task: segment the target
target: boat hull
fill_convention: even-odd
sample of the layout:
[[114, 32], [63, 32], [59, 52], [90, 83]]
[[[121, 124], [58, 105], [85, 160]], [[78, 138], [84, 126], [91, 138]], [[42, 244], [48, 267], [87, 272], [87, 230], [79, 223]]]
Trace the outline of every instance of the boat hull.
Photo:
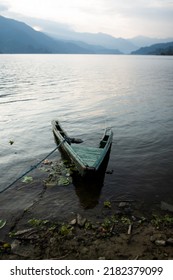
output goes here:
[[61, 152], [65, 152], [65, 153], [75, 165], [81, 176], [91, 175], [95, 175], [101, 168], [105, 161], [105, 159], [109, 156], [111, 148], [113, 136], [111, 129], [106, 129], [104, 134], [99, 144], [99, 148], [92, 147], [88, 147], [83, 145], [77, 144], [72, 144], [70, 140], [75, 138], [69, 138], [67, 134], [61, 126], [58, 121], [52, 121], [53, 132], [57, 145], [59, 145], [59, 149]]

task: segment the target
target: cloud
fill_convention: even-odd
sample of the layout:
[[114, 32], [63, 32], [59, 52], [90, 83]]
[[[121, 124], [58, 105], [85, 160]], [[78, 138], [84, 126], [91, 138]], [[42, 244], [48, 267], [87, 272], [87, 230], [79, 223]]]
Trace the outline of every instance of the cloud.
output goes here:
[[[151, 36], [172, 36], [173, 34], [172, 28], [173, 22], [173, 1], [169, 0], [132, 0], [134, 1], [128, 0], [119, 1], [111, 0], [105, 0], [105, 25], [114, 26], [114, 31], [118, 32], [119, 27], [119, 34], [127, 34], [127, 36], [135, 36], [141, 34]], [[113, 35], [113, 28], [111, 32]]]
[[[173, 18], [173, 0], [120, 0], [74, 0], [29, 0], [4, 0], [3, 4], [0, 4], [0, 11], [4, 11], [4, 15], [10, 16], [17, 19], [21, 17], [32, 18], [40, 20], [46, 20], [50, 22], [49, 27], [52, 28], [52, 32], [56, 31], [55, 23], [60, 23], [69, 26], [76, 31], [97, 33], [98, 32], [104, 32], [113, 35], [113, 36], [128, 37], [140, 35], [149, 35], [154, 34], [161, 37], [170, 35], [172, 38], [173, 30], [172, 32]], [[42, 21], [42, 27], [44, 31], [44, 24]], [[9, 4], [9, 10], [8, 8], [7, 3]], [[52, 27], [50, 26], [53, 21]]]
[[60, 22], [51, 21], [42, 19], [35, 18], [29, 17], [20, 17], [21, 21], [23, 21], [32, 27], [38, 30], [38, 29], [44, 32], [52, 34], [61, 34], [62, 32], [62, 36], [65, 33], [72, 31], [71, 27], [69, 25], [60, 23]]
[[110, 16], [118, 14], [119, 15], [129, 18], [145, 18], [149, 17], [154, 16], [154, 18], [162, 16], [167, 16], [172, 17], [173, 9], [173, 1], [165, 0], [133, 0], [133, 2], [129, 0], [125, 0], [120, 2], [111, 0], [107, 0], [107, 11], [106, 11]]
[[9, 7], [7, 4], [0, 3], [0, 12], [8, 11]]

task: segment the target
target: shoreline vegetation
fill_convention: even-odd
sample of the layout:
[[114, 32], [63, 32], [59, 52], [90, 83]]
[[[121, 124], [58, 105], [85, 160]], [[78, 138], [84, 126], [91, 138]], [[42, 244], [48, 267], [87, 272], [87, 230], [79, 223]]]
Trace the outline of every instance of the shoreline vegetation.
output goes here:
[[[57, 212], [53, 205], [56, 194], [56, 188], [59, 186], [66, 188], [72, 184], [72, 179], [69, 167], [61, 162], [56, 163], [46, 159], [39, 170], [35, 171], [34, 176], [26, 176], [12, 188], [3, 193], [0, 200], [1, 204], [0, 231], [0, 259], [7, 260], [30, 259], [36, 260], [37, 259], [73, 260], [96, 259], [104, 260], [115, 259], [152, 259], [156, 260], [161, 259], [173, 259], [173, 206], [163, 202], [160, 208], [153, 208], [143, 212], [136, 201], [131, 200], [125, 201], [114, 200], [101, 202], [98, 208], [94, 215], [91, 215], [90, 209], [85, 209], [79, 208], [78, 212], [65, 211], [64, 214]], [[13, 201], [13, 197], [17, 191], [20, 200]], [[18, 208], [13, 211], [13, 206], [18, 204]], [[52, 196], [50, 196], [50, 190], [54, 190]], [[25, 198], [29, 192], [30, 199]], [[53, 212], [48, 216], [49, 210]]]

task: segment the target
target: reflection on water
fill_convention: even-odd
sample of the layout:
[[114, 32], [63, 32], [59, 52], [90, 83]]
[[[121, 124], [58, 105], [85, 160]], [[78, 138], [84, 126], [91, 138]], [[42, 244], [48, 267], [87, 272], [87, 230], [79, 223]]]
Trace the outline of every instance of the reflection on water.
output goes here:
[[74, 187], [75, 185], [75, 191], [79, 199], [81, 206], [85, 209], [91, 209], [95, 207], [99, 202], [99, 200], [102, 188], [104, 184], [104, 182], [105, 174], [109, 159], [110, 153], [110, 149], [102, 164], [98, 172], [92, 176], [86, 177], [82, 177], [75, 173], [72, 176], [73, 182], [72, 180]]
[[99, 199], [104, 182], [104, 173], [103, 173], [97, 178], [83, 179], [82, 177], [75, 175], [73, 175], [73, 184], [75, 187], [75, 191], [79, 199], [80, 203], [81, 206], [85, 209], [91, 209], [95, 207], [99, 202]]

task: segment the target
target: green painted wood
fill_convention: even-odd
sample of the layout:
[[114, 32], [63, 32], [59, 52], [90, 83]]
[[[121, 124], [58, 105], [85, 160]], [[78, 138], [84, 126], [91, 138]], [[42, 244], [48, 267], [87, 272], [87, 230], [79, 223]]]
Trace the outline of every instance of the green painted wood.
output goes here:
[[56, 141], [58, 144], [62, 142], [61, 148], [69, 157], [74, 163], [76, 166], [79, 172], [82, 176], [88, 173], [89, 172], [94, 172], [98, 170], [105, 157], [109, 150], [111, 146], [113, 135], [113, 133], [110, 128], [107, 128], [100, 142], [99, 147], [99, 148], [92, 147], [88, 147], [81, 145], [76, 145], [72, 143], [74, 142], [69, 143], [68, 139], [70, 139], [64, 130], [63, 130], [58, 121], [52, 121], [53, 131]]
[[74, 151], [79, 157], [81, 159], [85, 165], [91, 166], [95, 166], [95, 164], [100, 157], [101, 153], [102, 155], [103, 150], [99, 148], [88, 147], [84, 146], [86, 147], [79, 146], [81, 147], [77, 146], [73, 146], [73, 149]]

